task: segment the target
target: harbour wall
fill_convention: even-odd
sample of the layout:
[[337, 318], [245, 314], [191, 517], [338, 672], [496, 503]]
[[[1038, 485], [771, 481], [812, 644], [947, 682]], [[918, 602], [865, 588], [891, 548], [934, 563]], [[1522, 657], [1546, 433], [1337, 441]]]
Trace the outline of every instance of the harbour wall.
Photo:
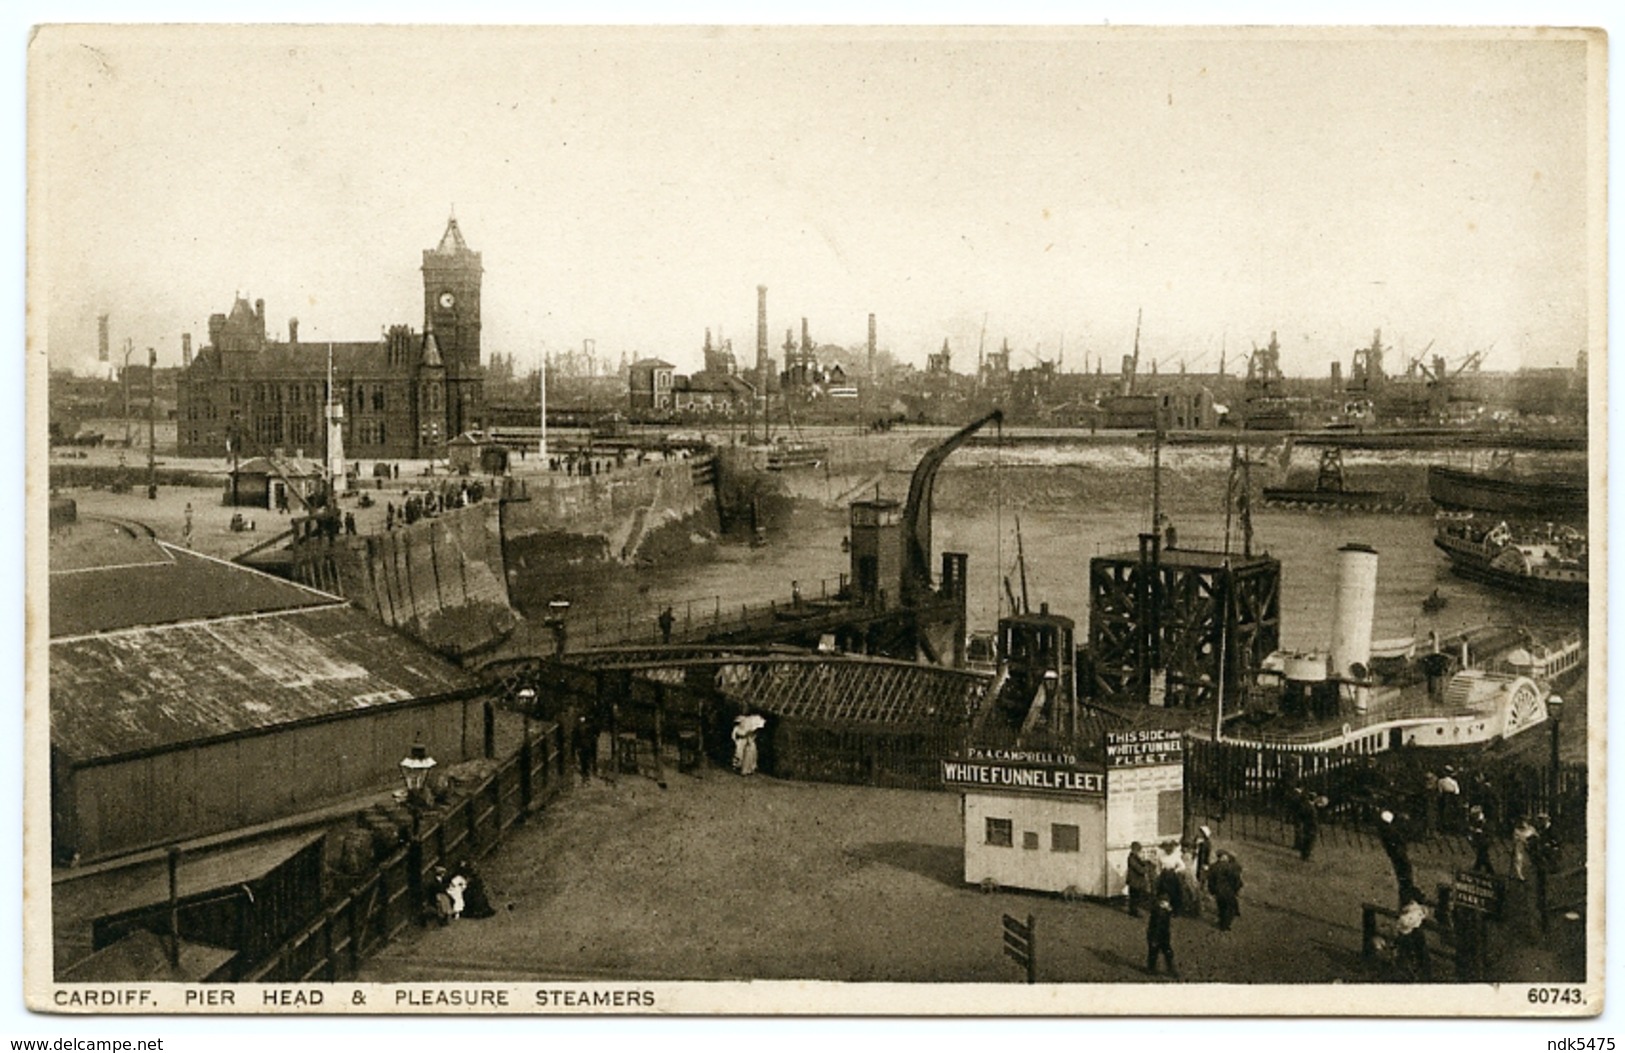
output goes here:
[[492, 500], [453, 510], [375, 535], [309, 539], [294, 548], [295, 580], [339, 594], [384, 622], [455, 658], [480, 650], [509, 635], [521, 619], [510, 604], [503, 563], [499, 503]]
[[650, 535], [668, 524], [684, 521], [697, 514], [711, 501], [708, 459], [674, 459], [623, 468], [595, 476], [577, 477], [555, 473], [524, 478], [520, 494], [502, 502], [501, 534], [511, 569], [534, 558], [634, 560]]
[[552, 474], [511, 481], [505, 496], [444, 512], [376, 535], [308, 539], [293, 550], [295, 580], [342, 595], [386, 623], [453, 657], [463, 657], [498, 645], [521, 625], [526, 596], [541, 595], [534, 583], [563, 566], [591, 576], [604, 561], [633, 561], [670, 529], [681, 530], [710, 503], [708, 464], [681, 458], [583, 477]]

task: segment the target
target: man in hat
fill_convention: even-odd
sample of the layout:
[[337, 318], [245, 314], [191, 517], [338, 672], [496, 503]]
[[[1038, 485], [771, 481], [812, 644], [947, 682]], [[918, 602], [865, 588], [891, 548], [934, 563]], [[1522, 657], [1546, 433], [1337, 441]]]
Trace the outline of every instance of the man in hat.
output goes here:
[[1147, 931], [1147, 972], [1155, 975], [1159, 958], [1165, 958], [1170, 976], [1177, 979], [1178, 975], [1175, 965], [1173, 948], [1171, 942], [1171, 925], [1174, 909], [1167, 896], [1159, 896], [1149, 911]]
[[1234, 918], [1239, 917], [1239, 892], [1243, 886], [1242, 871], [1239, 863], [1231, 853], [1221, 849], [1217, 854], [1217, 859], [1207, 871], [1207, 887], [1214, 896], [1217, 906], [1219, 931], [1229, 931]]
[[1529, 840], [1530, 859], [1535, 871], [1536, 895], [1536, 908], [1542, 932], [1547, 931], [1549, 902], [1548, 897], [1548, 883], [1550, 874], [1557, 866], [1560, 847], [1552, 830], [1549, 815], [1542, 813], [1536, 816], [1534, 821], [1535, 833]]
[[1326, 797], [1317, 795], [1311, 790], [1304, 790], [1300, 804], [1298, 845], [1301, 860], [1309, 861], [1318, 838], [1320, 818], [1320, 810], [1329, 803]]
[[1408, 897], [1415, 892], [1413, 867], [1408, 857], [1408, 849], [1402, 832], [1397, 826], [1393, 811], [1385, 809], [1379, 814], [1377, 831], [1380, 842], [1391, 863], [1396, 879], [1401, 907], [1406, 902]]
[[1486, 814], [1480, 805], [1472, 805], [1468, 812], [1467, 829], [1468, 842], [1476, 855], [1471, 869], [1477, 872], [1494, 875], [1495, 871], [1490, 855], [1491, 841]]
[[599, 744], [599, 729], [592, 715], [584, 713], [578, 716], [572, 735], [572, 745], [578, 760], [580, 776], [583, 783], [589, 782], [596, 773]]
[[1154, 895], [1160, 864], [1146, 853], [1139, 841], [1132, 843], [1127, 861], [1126, 872], [1128, 899], [1128, 912], [1131, 917], [1139, 917], [1141, 904], [1150, 904]]

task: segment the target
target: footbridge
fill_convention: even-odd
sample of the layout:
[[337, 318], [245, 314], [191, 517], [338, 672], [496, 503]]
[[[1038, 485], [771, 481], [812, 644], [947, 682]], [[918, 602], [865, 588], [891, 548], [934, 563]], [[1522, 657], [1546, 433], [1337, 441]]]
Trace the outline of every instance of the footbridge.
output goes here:
[[483, 673], [511, 699], [527, 688], [535, 692], [542, 714], [568, 720], [589, 713], [617, 740], [616, 757], [628, 750], [658, 759], [665, 745], [688, 737], [719, 763], [728, 763], [733, 718], [747, 711], [762, 715], [767, 723], [759, 737], [763, 769], [780, 777], [928, 788], [940, 786], [939, 760], [956, 752], [988, 697], [993, 680], [983, 674], [871, 656], [820, 653], [775, 646], [710, 646], [682, 644], [599, 649], [555, 658], [510, 659], [485, 665]]

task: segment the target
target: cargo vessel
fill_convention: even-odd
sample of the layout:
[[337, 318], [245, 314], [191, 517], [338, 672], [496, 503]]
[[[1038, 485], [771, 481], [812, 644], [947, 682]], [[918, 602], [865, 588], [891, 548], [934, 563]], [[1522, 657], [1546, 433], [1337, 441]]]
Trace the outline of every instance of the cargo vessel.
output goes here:
[[1429, 467], [1427, 480], [1429, 497], [1440, 508], [1455, 511], [1479, 511], [1501, 515], [1536, 516], [1546, 519], [1584, 518], [1588, 508], [1588, 488], [1583, 478], [1571, 474], [1543, 478], [1514, 476], [1507, 467], [1486, 472], [1476, 472], [1434, 465]]

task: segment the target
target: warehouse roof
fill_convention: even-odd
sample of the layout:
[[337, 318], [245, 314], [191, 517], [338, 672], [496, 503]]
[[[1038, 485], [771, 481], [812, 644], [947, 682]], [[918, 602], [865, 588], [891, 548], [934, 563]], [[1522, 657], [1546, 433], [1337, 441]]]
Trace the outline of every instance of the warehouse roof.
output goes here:
[[50, 589], [50, 708], [53, 747], [80, 764], [239, 734], [473, 688], [477, 679], [330, 594], [154, 540], [127, 523], [87, 520], [52, 534]]
[[112, 521], [88, 519], [52, 534], [50, 558], [50, 632], [53, 639], [127, 628], [343, 603], [342, 598], [138, 535], [130, 526]]
[[52, 746], [75, 762], [84, 763], [260, 731], [280, 726], [472, 689], [479, 681], [419, 645], [349, 606], [327, 606], [128, 629], [56, 640], [50, 646], [50, 706]]

